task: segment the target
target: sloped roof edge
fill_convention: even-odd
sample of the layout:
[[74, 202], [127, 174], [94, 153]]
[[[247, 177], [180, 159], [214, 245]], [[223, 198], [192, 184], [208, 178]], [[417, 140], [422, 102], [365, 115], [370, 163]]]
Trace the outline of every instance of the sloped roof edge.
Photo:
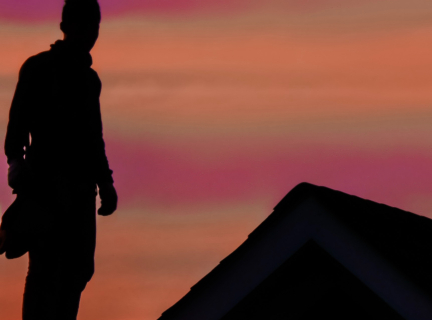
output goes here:
[[199, 289], [210, 285], [214, 276], [229, 268], [230, 261], [236, 259], [241, 253], [248, 248], [264, 234], [271, 231], [276, 224], [299, 205], [311, 198], [321, 205], [339, 221], [363, 240], [416, 284], [426, 292], [432, 295], [432, 239], [432, 220], [406, 211], [323, 187], [303, 182], [294, 188], [274, 207], [274, 211], [256, 228], [240, 246], [224, 259], [211, 271], [192, 287], [186, 295], [170, 308], [165, 311], [160, 319], [164, 319], [177, 309], [181, 304], [198, 293]]
[[383, 204], [364, 199], [328, 188], [307, 183], [301, 183], [294, 188], [276, 205], [272, 214], [248, 236], [252, 237], [266, 231], [279, 220], [278, 216], [286, 214], [307, 199], [311, 197], [324, 207], [349, 229], [360, 237], [409, 278], [425, 291], [432, 295], [432, 220], [426, 217]]

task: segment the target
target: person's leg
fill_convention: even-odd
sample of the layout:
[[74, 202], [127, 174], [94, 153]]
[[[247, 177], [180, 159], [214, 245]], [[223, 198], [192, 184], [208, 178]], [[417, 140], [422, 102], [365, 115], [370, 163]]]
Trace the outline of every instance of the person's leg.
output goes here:
[[26, 281], [23, 304], [23, 320], [76, 320], [81, 294], [94, 272], [94, 258], [96, 225], [95, 216], [95, 199], [93, 194], [93, 198], [88, 196], [81, 197], [70, 206], [51, 217], [50, 221], [36, 239], [29, 252], [29, 269]]
[[67, 320], [76, 320], [77, 318], [79, 307], [80, 302], [81, 294], [85, 287], [88, 281], [76, 279], [61, 279], [57, 286], [55, 287], [56, 297], [54, 298], [55, 304], [55, 309], [56, 319]]
[[22, 316], [23, 320], [55, 320], [56, 316], [55, 303], [56, 293], [53, 289], [52, 283], [47, 282], [47, 280], [31, 271], [31, 267], [29, 267], [29, 271], [26, 280], [23, 302]]
[[83, 279], [69, 279], [65, 280], [69, 275], [45, 275], [32, 273], [30, 268], [26, 281], [23, 304], [23, 320], [76, 320], [79, 308], [80, 296], [86, 285], [87, 281]]
[[66, 281], [62, 283], [61, 287], [58, 291], [58, 296], [57, 303], [56, 312], [59, 317], [58, 319], [71, 320], [76, 320], [79, 308], [81, 294], [85, 287], [88, 281], [83, 280], [75, 279], [75, 281]]
[[23, 320], [37, 320], [42, 319], [47, 320], [56, 319], [55, 302], [57, 294], [55, 287], [56, 283], [56, 279], [55, 274], [59, 263], [56, 255], [51, 253], [59, 250], [56, 247], [55, 235], [51, 230], [55, 230], [52, 219], [47, 226], [45, 218], [48, 218], [52, 213], [52, 204], [47, 204], [43, 209], [39, 207], [34, 213], [40, 218], [41, 223], [37, 227], [38, 230], [32, 236], [32, 241], [29, 253], [29, 264], [24, 293], [22, 314]]

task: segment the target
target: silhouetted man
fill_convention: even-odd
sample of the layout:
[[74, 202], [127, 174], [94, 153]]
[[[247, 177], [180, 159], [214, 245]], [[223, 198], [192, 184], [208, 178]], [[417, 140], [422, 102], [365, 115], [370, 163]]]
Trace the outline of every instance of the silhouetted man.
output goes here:
[[24, 295], [23, 320], [76, 320], [81, 293], [94, 273], [94, 258], [96, 227], [95, 213], [96, 209], [95, 198], [98, 185], [102, 204], [98, 211], [99, 215], [111, 215], [117, 208], [117, 195], [113, 185], [112, 173], [105, 154], [99, 101], [101, 83], [96, 72], [91, 69], [92, 61], [90, 53], [98, 37], [101, 15], [97, 0], [65, 0], [60, 27], [65, 37], [51, 45], [51, 49], [31, 57], [23, 64], [10, 112], [10, 116], [5, 143], [5, 152], [9, 163], [8, 182], [18, 196], [25, 193], [31, 204], [33, 220], [31, 240], [29, 250], [29, 266]]

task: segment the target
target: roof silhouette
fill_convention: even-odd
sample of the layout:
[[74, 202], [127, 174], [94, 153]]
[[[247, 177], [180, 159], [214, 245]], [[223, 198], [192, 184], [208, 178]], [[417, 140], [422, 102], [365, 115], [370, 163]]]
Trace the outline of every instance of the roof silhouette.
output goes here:
[[205, 319], [235, 319], [226, 315], [255, 291], [289, 260], [301, 251], [325, 252], [345, 269], [373, 292], [405, 319], [432, 319], [432, 220], [409, 212], [330, 189], [306, 183], [300, 183], [275, 206], [273, 213], [248, 236], [247, 240], [195, 285], [191, 289], [185, 296], [161, 316], [159, 320], [188, 319]]

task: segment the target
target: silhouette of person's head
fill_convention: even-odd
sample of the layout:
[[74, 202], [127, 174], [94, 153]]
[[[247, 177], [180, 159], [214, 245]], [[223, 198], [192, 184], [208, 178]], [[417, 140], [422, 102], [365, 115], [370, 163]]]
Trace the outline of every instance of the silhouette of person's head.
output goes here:
[[62, 13], [62, 20], [60, 27], [64, 34], [64, 41], [69, 43], [72, 46], [79, 50], [90, 52], [96, 42], [99, 35], [99, 26], [101, 19], [101, 14], [99, 5], [97, 0], [65, 0], [65, 4]]

